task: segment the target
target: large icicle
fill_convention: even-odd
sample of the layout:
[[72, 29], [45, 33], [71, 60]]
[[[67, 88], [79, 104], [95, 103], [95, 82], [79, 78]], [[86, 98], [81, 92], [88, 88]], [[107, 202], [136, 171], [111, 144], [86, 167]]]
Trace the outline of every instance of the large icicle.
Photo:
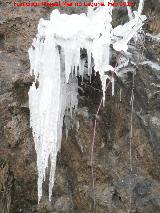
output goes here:
[[[30, 121], [30, 125], [32, 128], [37, 156], [38, 182], [38, 203], [42, 196], [42, 184], [45, 179], [45, 171], [48, 166], [48, 161], [50, 160], [49, 196], [49, 200], [51, 200], [56, 164], [57, 154], [61, 146], [63, 119], [65, 112], [70, 114], [72, 117], [72, 110], [77, 108], [78, 102], [77, 97], [78, 89], [77, 80], [75, 76], [84, 74], [84, 60], [80, 59], [80, 49], [86, 49], [88, 54], [88, 74], [91, 75], [91, 59], [94, 59], [94, 68], [96, 72], [99, 72], [101, 78], [103, 93], [103, 102], [105, 99], [105, 95], [106, 79], [109, 78], [112, 83], [112, 94], [114, 94], [114, 78], [106, 75], [106, 71], [115, 71], [111, 65], [109, 60], [110, 56], [110, 46], [112, 42], [114, 48], [119, 51], [123, 50], [126, 51], [129, 40], [135, 35], [137, 30], [141, 28], [145, 19], [145, 16], [140, 16], [142, 1], [137, 16], [124, 25], [113, 29], [111, 24], [112, 18], [112, 7], [106, 7], [90, 8], [87, 15], [83, 14], [77, 15], [72, 15], [60, 14], [58, 10], [55, 10], [51, 13], [50, 20], [40, 19], [38, 27], [38, 33], [29, 50], [29, 55], [31, 67], [31, 72], [35, 77], [35, 81], [32, 85], [29, 92]], [[103, 2], [107, 4], [106, 0]]]

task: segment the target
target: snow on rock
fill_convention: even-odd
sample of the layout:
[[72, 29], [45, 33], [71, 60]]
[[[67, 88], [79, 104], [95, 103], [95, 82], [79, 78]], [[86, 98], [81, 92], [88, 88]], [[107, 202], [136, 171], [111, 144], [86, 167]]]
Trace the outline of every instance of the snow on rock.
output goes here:
[[157, 42], [160, 42], [160, 33], [159, 33], [155, 35], [149, 34], [151, 33], [146, 33], [146, 37], [150, 38]]
[[53, 10], [50, 16], [50, 20], [40, 19], [38, 27], [38, 33], [29, 50], [29, 56], [31, 67], [31, 75], [35, 75], [35, 81], [32, 85], [29, 92], [30, 121], [30, 125], [32, 128], [37, 156], [38, 180], [38, 203], [42, 196], [42, 184], [45, 179], [45, 172], [48, 165], [48, 161], [50, 161], [49, 196], [49, 200], [51, 200], [56, 165], [57, 154], [60, 149], [62, 136], [63, 118], [65, 113], [72, 115], [72, 110], [77, 108], [78, 102], [77, 98], [78, 90], [77, 75], [83, 75], [85, 71], [84, 66], [84, 62], [80, 57], [80, 49], [87, 49], [88, 59], [88, 75], [91, 75], [92, 69], [91, 58], [94, 58], [94, 70], [99, 72], [101, 78], [103, 93], [103, 102], [105, 98], [106, 79], [108, 78], [112, 83], [112, 95], [114, 95], [114, 78], [105, 74], [108, 70], [115, 71], [113, 67], [109, 64], [110, 52], [110, 45], [112, 43], [115, 50], [120, 51], [127, 51], [129, 41], [137, 32], [142, 27], [145, 16], [140, 15], [141, 7], [138, 12], [134, 12], [135, 17], [125, 24], [112, 29], [112, 11], [113, 7], [109, 7], [88, 8], [88, 14], [72, 15], [60, 14], [58, 10]]
[[151, 67], [151, 68], [156, 70], [159, 71], [160, 71], [160, 65], [158, 63], [150, 61], [151, 60], [148, 60], [144, 61], [140, 64], [145, 65], [147, 65]]

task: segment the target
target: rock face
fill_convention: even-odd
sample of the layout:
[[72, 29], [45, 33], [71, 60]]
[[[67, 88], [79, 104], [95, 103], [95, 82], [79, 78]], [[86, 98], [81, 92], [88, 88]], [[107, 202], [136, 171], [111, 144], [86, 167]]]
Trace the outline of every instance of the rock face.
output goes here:
[[[132, 73], [129, 66], [127, 73], [120, 79], [116, 78], [116, 89], [114, 98], [111, 95], [111, 88], [109, 88], [106, 94], [106, 103], [97, 120], [96, 139], [96, 143], [94, 147], [94, 163], [93, 167], [94, 173], [95, 188], [93, 190], [93, 179], [91, 171], [92, 167], [90, 158], [95, 114], [100, 100], [101, 94], [98, 75], [92, 78], [92, 84], [88, 86], [89, 82], [86, 79], [83, 85], [83, 90], [79, 90], [79, 109], [74, 118], [71, 122], [73, 127], [69, 132], [67, 141], [64, 134], [61, 151], [58, 156], [54, 190], [52, 202], [48, 203], [48, 178], [44, 184], [44, 196], [38, 207], [37, 204], [37, 184], [36, 155], [31, 131], [29, 127], [28, 90], [33, 80], [29, 75], [29, 61], [27, 51], [36, 33], [38, 21], [40, 17], [48, 18], [51, 9], [41, 8], [19, 8], [13, 7], [12, 1], [0, 1], [1, 12], [0, 21], [0, 212], [4, 213], [11, 212], [21, 212], [25, 213], [38, 212], [64, 212], [70, 213], [74, 212], [121, 213], [131, 212], [140, 213], [160, 213], [160, 207], [160, 113], [160, 70], [152, 68], [150, 64], [137, 65], [134, 68], [136, 72], [135, 78], [134, 95], [133, 125], [132, 152], [132, 172], [130, 166], [130, 159], [129, 155], [130, 147], [131, 113], [131, 107], [130, 103], [132, 88]], [[160, 59], [160, 43], [147, 39], [141, 49], [134, 53], [136, 58], [138, 52], [143, 52], [143, 56], [152, 61], [158, 63]], [[158, 6], [155, 10], [150, 7], [150, 4], [155, 7], [154, 1], [146, 1], [145, 14], [155, 11], [158, 15]], [[66, 9], [70, 13], [83, 11], [83, 8], [75, 12], [75, 8]], [[146, 28], [152, 32], [153, 27], [148, 22]]]

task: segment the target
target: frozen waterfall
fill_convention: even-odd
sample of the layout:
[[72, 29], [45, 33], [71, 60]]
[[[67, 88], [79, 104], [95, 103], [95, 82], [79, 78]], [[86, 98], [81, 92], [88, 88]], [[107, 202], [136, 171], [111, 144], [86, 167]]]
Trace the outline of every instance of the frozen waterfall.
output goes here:
[[88, 61], [88, 75], [92, 74], [91, 65], [91, 58], [94, 58], [94, 70], [100, 74], [103, 92], [103, 101], [105, 101], [105, 95], [106, 79], [109, 78], [112, 82], [112, 92], [114, 95], [114, 79], [105, 74], [108, 70], [115, 71], [109, 62], [111, 43], [116, 51], [127, 51], [128, 47], [128, 43], [142, 26], [146, 18], [145, 16], [141, 15], [142, 7], [142, 1], [140, 1], [140, 7], [137, 12], [135, 10], [131, 20], [126, 24], [118, 26], [114, 29], [112, 27], [112, 11], [113, 7], [109, 6], [105, 7], [91, 8], [88, 9], [88, 14], [72, 15], [60, 14], [58, 10], [54, 10], [51, 14], [49, 20], [40, 19], [38, 27], [38, 33], [29, 50], [29, 56], [31, 67], [31, 75], [35, 75], [35, 81], [32, 85], [29, 92], [30, 124], [32, 128], [37, 156], [38, 182], [38, 203], [42, 196], [42, 184], [45, 179], [45, 173], [48, 166], [48, 161], [50, 161], [49, 192], [49, 201], [51, 199], [55, 173], [57, 154], [60, 149], [62, 136], [63, 118], [66, 111], [72, 115], [72, 110], [77, 108], [78, 102], [77, 96], [78, 92], [78, 85], [76, 76], [84, 74], [84, 64], [80, 56], [80, 49], [87, 49]]

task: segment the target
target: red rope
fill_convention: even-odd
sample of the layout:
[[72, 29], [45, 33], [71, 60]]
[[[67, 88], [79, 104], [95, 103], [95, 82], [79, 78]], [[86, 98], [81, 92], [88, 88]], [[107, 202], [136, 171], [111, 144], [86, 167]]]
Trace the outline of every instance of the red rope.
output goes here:
[[[96, 204], [95, 199], [96, 201], [95, 196], [95, 185], [94, 170], [94, 165], [93, 167], [94, 163], [93, 165], [94, 152], [95, 140], [96, 134], [97, 118], [99, 114], [99, 112], [102, 106], [103, 102], [103, 95], [102, 95], [99, 106], [98, 107], [95, 117], [94, 125], [93, 134], [92, 142], [91, 155], [91, 165], [92, 181], [93, 196], [94, 198], [93, 197], [94, 201], [94, 210], [95, 208], [95, 202]], [[106, 92], [111, 82], [112, 81], [109, 81], [106, 87], [105, 92]]]
[[[102, 95], [97, 111], [95, 117], [93, 132], [92, 142], [91, 153], [91, 165], [92, 181], [93, 196], [94, 206], [94, 210], [95, 212], [96, 202], [95, 187], [94, 169], [94, 165], [93, 161], [94, 155], [94, 150], [95, 142], [96, 134], [97, 120], [99, 113], [100, 110], [102, 106], [103, 102], [103, 95]], [[112, 81], [109, 81], [105, 89], [105, 93], [106, 93], [109, 86], [111, 82]], [[117, 58], [117, 59], [116, 63], [115, 68], [118, 66], [118, 61], [120, 58], [120, 53]], [[112, 74], [112, 79], [113, 77], [113, 72]]]

